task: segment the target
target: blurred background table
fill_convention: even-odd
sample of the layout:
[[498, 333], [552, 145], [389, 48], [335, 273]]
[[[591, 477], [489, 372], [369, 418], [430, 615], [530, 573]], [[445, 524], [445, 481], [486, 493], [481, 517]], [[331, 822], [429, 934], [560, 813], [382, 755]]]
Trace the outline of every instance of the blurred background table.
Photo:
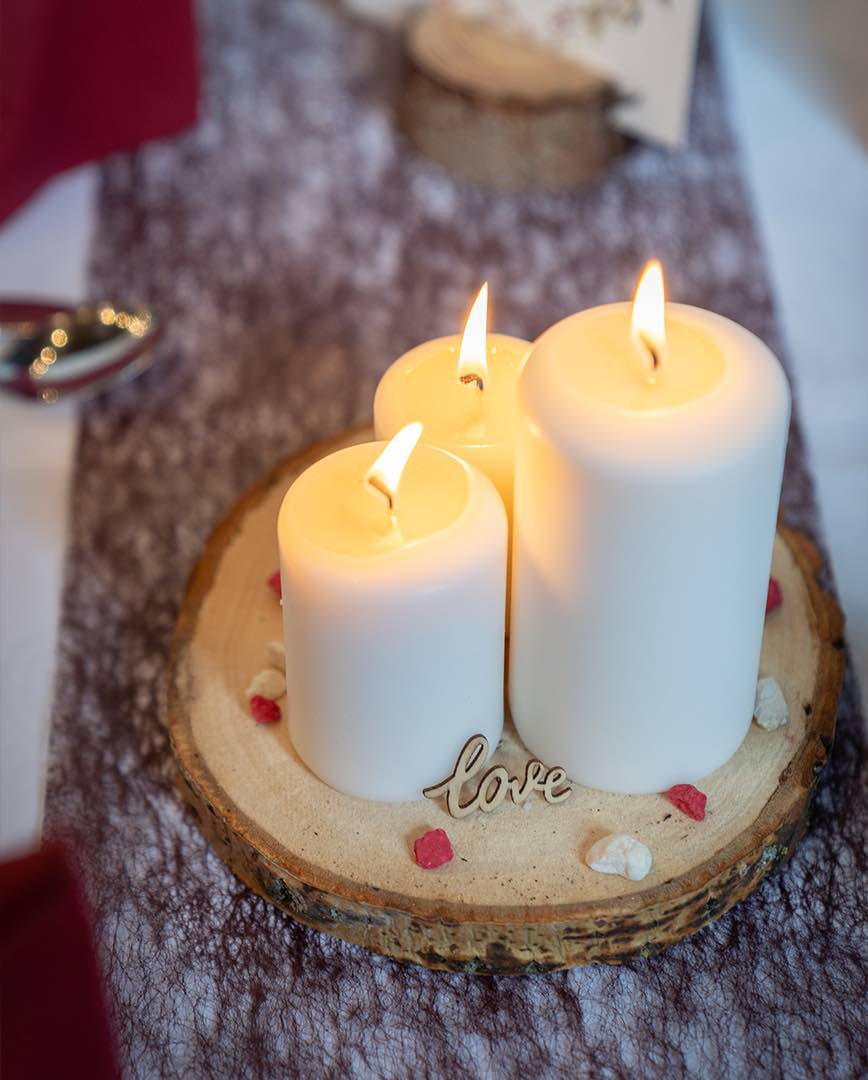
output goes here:
[[[782, 328], [798, 381], [804, 424], [829, 547], [847, 621], [847, 636], [865, 699], [868, 695], [868, 579], [864, 556], [868, 535], [868, 367], [864, 359], [868, 330], [868, 196], [868, 96], [863, 54], [868, 20], [862, 0], [841, 0], [820, 10], [808, 0], [778, 0], [760, 7], [745, 0], [717, 0], [711, 9], [732, 116], [777, 299]], [[76, 438], [76, 411], [70, 405], [42, 411], [0, 398], [0, 822], [0, 850], [7, 852], [29, 844], [38, 833], [67, 510], [66, 501]], [[53, 181], [0, 229], [0, 294], [74, 298], [83, 294], [98, 175], [97, 166], [84, 166]]]
[[[730, 107], [778, 299], [780, 315], [796, 375], [828, 543], [848, 623], [847, 636], [865, 695], [868, 684], [868, 581], [863, 560], [868, 529], [868, 371], [863, 358], [868, 326], [864, 296], [868, 273], [868, 106], [860, 57], [866, 9], [856, 0], [845, 0], [820, 14], [805, 0], [793, 5], [779, 0], [760, 9], [744, 0], [718, 1], [712, 9]], [[43, 411], [0, 399], [0, 591], [2, 595], [0, 713], [0, 848], [6, 852], [31, 842], [38, 832], [67, 505], [68, 481], [76, 439], [76, 411], [70, 405]], [[98, 172], [88, 165], [54, 180], [0, 230], [0, 293], [72, 297], [83, 294]]]
[[[86, 409], [81, 429], [74, 409], [36, 410], [0, 400], [0, 486], [2, 486], [2, 517], [0, 517], [0, 592], [2, 592], [2, 626], [0, 626], [0, 843], [4, 852], [31, 843], [38, 833], [48, 717], [52, 706], [52, 674], [64, 547], [70, 534], [78, 545], [71, 554], [88, 572], [70, 576], [66, 620], [73, 616], [76, 648], [64, 652], [67, 676], [80, 673], [70, 668], [70, 657], [87, 670], [81, 684], [91, 696], [78, 699], [61, 684], [55, 707], [67, 724], [65, 744], [60, 745], [73, 757], [84, 744], [77, 780], [90, 776], [112, 791], [113, 798], [130, 797], [118, 806], [110, 805], [97, 823], [102, 844], [102, 916], [122, 931], [112, 973], [123, 982], [130, 1014], [148, 1012], [148, 1003], [139, 999], [151, 962], [159, 969], [164, 962], [163, 951], [184, 956], [179, 943], [190, 929], [189, 913], [195, 910], [195, 885], [188, 876], [154, 898], [154, 926], [163, 921], [177, 937], [149, 956], [153, 941], [141, 918], [130, 934], [122, 921], [130, 913], [113, 892], [114, 882], [104, 875], [113, 868], [121, 880], [136, 882], [153, 854], [147, 829], [165, 830], [166, 842], [190, 843], [180, 812], [163, 783], [164, 747], [155, 727], [159, 653], [162, 637], [171, 628], [173, 597], [154, 596], [157, 625], [152, 616], [142, 641], [136, 641], [137, 611], [144, 610], [136, 581], [121, 579], [123, 539], [111, 553], [121, 562], [113, 564], [93, 557], [95, 547], [86, 529], [68, 532], [68, 496], [79, 430], [83, 431], [76, 494], [90, 500], [87, 509], [76, 508], [78, 524], [90, 515], [91, 528], [103, 523], [113, 499], [129, 508], [129, 492], [121, 492], [124, 464], [141, 483], [147, 471], [141, 467], [142, 455], [153, 454], [163, 420], [161, 406], [174, 413], [174, 431], [167, 424], [165, 433], [175, 438], [171, 448], [184, 460], [186, 446], [179, 432], [178, 403], [156, 382], [150, 383], [139, 405], [144, 415], [131, 411], [131, 396]], [[864, 80], [861, 57], [865, 8], [855, 0], [844, 0], [818, 15], [805, 0], [792, 5], [781, 0], [759, 10], [745, 0], [718, 2], [712, 9], [729, 113], [743, 152], [743, 165], [774, 290], [796, 385], [824, 519], [825, 533], [849, 623], [848, 639], [863, 685], [863, 699], [868, 681], [868, 584], [863, 566], [868, 517], [868, 370], [861, 359], [867, 334], [864, 293], [868, 281], [868, 188], [866, 105], [859, 79]], [[214, 365], [214, 400], [223, 403], [222, 430], [210, 431], [204, 439], [202, 407], [212, 401], [200, 378], [197, 399], [192, 402], [191, 459], [200, 469], [189, 481], [175, 476], [174, 499], [166, 511], [155, 497], [154, 487], [143, 490], [154, 517], [133, 523], [130, 531], [117, 521], [117, 535], [133, 541], [130, 552], [133, 563], [149, 569], [148, 554], [162, 553], [172, 575], [182, 575], [197, 538], [204, 535], [236, 479], [286, 437], [284, 422], [294, 425], [293, 439], [312, 433], [317, 427], [335, 429], [368, 406], [364, 379], [353, 390], [354, 397], [323, 406], [323, 393], [316, 407], [304, 397], [305, 385], [286, 384], [284, 389], [291, 416], [280, 417], [281, 404], [260, 411], [268, 431], [257, 431], [253, 456], [237, 467], [232, 454], [247, 450], [226, 428], [226, 402], [243, 381], [231, 364]], [[125, 196], [135, 202], [135, 173], [123, 161], [107, 167], [101, 218], [96, 217], [98, 169], [84, 168], [51, 184], [0, 231], [0, 292], [65, 297], [81, 296], [92, 278], [88, 269], [88, 252], [96, 251], [96, 279], [112, 280], [104, 252], [129, 250], [135, 262], [136, 246], [123, 247], [126, 231], [102, 245], [94, 234], [97, 220], [124, 221]], [[733, 165], [727, 132], [701, 131], [702, 150], [689, 161], [700, 170], [708, 170], [715, 216], [706, 222], [723, 251], [703, 252], [701, 226], [695, 222], [686, 247], [701, 278], [696, 288], [715, 282], [728, 292], [721, 303], [744, 304], [769, 333], [774, 335], [761, 259], [757, 255], [749, 222], [746, 222], [737, 169]], [[427, 985], [426, 993], [437, 993], [420, 979], [353, 956], [330, 952], [315, 936], [280, 921], [226, 876], [218, 880], [219, 916], [224, 930], [239, 927], [233, 944], [241, 950], [254, 948], [258, 934], [266, 954], [270, 943], [294, 942], [289, 958], [274, 954], [276, 979], [292, 964], [298, 993], [303, 993], [306, 958], [332, 965], [339, 998], [342, 988], [370, 1007], [372, 979], [385, 986], [383, 1008], [399, 997], [394, 985], [406, 979], [411, 991]], [[756, 927], [735, 915], [671, 959], [675, 976], [695, 956], [715, 963], [716, 949], [729, 948], [744, 964], [752, 956], [774, 952], [753, 940], [767, 925], [761, 899], [753, 911]], [[828, 850], [830, 824], [840, 827], [845, 811], [840, 806], [843, 788], [826, 783], [820, 813], [827, 830], [818, 829], [812, 850], [817, 881], [833, 871]], [[332, 365], [323, 352], [336, 332], [347, 335], [347, 317], [329, 323], [328, 308], [315, 308], [322, 325], [302, 327], [310, 338], [307, 356], [323, 359], [322, 379], [335, 379], [335, 371], [351, 370], [339, 355]], [[86, 650], [91, 619], [118, 619], [118, 627], [142, 647], [142, 653], [114, 656], [110, 644], [102, 652]], [[810, 852], [784, 882], [771, 882], [763, 895], [770, 904], [788, 896], [804, 916], [812, 899], [799, 874], [811, 873]], [[641, 996], [645, 984], [626, 973], [619, 983], [615, 974], [589, 973], [582, 985], [615, 988], [628, 1002]], [[548, 995], [546, 1002], [554, 1008], [552, 996], [562, 984], [552, 982], [533, 990], [465, 988], [478, 1007], [488, 993], [520, 1002], [523, 994]], [[365, 347], [373, 352], [366, 378], [392, 358], [379, 355], [390, 328], [383, 329], [384, 312], [369, 306], [371, 320], [378, 328]], [[135, 718], [144, 733], [146, 744], [125, 759], [112, 759], [112, 768], [99, 772], [101, 750], [120, 754]], [[475, 272], [475, 263], [433, 273], [423, 282], [422, 300], [426, 289], [449, 282], [449, 289], [459, 290], [467, 284], [461, 274]], [[151, 167], [141, 190], [152, 194], [166, 178], [160, 171], [174, 159], [159, 148], [150, 156]], [[223, 272], [233, 243], [243, 248], [244, 213], [226, 222]], [[647, 154], [638, 158], [659, 178], [682, 180], [663, 155]], [[528, 299], [516, 284], [523, 282], [513, 263], [510, 271], [515, 298], [513, 315], [530, 321]], [[846, 916], [853, 897], [839, 895], [839, 912], [824, 909], [828, 924], [835, 924], [839, 954], [848, 949], [841, 944], [841, 911]], [[645, 219], [632, 218], [630, 243], [641, 248], [643, 223], [654, 205], [638, 197]], [[852, 784], [855, 753], [852, 727], [839, 748]], [[717, 92], [708, 93], [708, 68], [705, 70], [705, 104], [713, 125], [721, 119]], [[243, 310], [256, 310], [261, 278], [246, 280]], [[100, 488], [103, 472], [82, 472], [88, 465], [88, 446], [107, 476], [116, 478], [115, 490]], [[199, 848], [190, 848], [201, 876], [222, 873]], [[305, 321], [306, 286], [289, 299], [299, 323]], [[417, 317], [431, 317], [415, 295], [416, 309], [401, 316], [404, 335]], [[187, 279], [177, 283], [214, 304], [186, 264]], [[312, 371], [287, 343], [286, 356], [292, 356], [300, 384]], [[453, 220], [449, 234], [466, 259], [477, 258], [474, 248], [463, 245]], [[268, 342], [271, 377], [280, 377], [280, 350]], [[147, 905], [149, 888], [159, 889], [165, 881], [141, 882], [136, 902]], [[209, 222], [204, 232], [215, 243], [223, 243], [222, 223]], [[201, 341], [209, 313], [189, 309]], [[172, 308], [174, 284], [162, 272], [163, 299]], [[140, 257], [137, 268], [143, 279], [161, 267]], [[444, 994], [456, 994], [457, 1009], [463, 1006], [455, 983], [438, 983]], [[201, 948], [220, 967], [220, 942]], [[358, 234], [342, 221], [338, 235], [358, 242]], [[140, 691], [145, 702], [129, 702], [114, 695]], [[206, 203], [192, 201], [200, 226], [208, 209]], [[69, 597], [81, 596], [81, 589], [94, 589], [80, 609]], [[358, 254], [349, 254], [342, 269], [362, 267]], [[487, 205], [469, 196], [465, 205], [476, 208], [482, 218]], [[421, 168], [418, 176], [437, 191], [439, 182]], [[569, 271], [576, 275], [593, 268], [578, 259]], [[64, 802], [54, 769], [53, 803]], [[195, 966], [178, 977], [178, 987], [186, 988], [186, 975], [195, 981]], [[130, 836], [130, 854], [121, 857], [116, 846]], [[237, 468], [230, 481], [221, 478], [219, 457], [226, 469]], [[696, 201], [697, 175], [683, 185]], [[252, 161], [251, 175], [267, 161], [267, 154]], [[571, 280], [557, 300], [565, 302], [575, 286]], [[134, 677], [125, 665], [141, 662], [143, 671]], [[550, 226], [564, 210], [562, 205], [542, 224]], [[807, 480], [797, 447], [799, 483]], [[602, 287], [600, 276], [589, 275], [590, 289]], [[795, 507], [816, 526], [810, 507]], [[210, 473], [205, 468], [209, 452], [218, 457]], [[681, 289], [694, 287], [686, 271], [682, 274]], [[244, 85], [243, 53], [238, 71], [231, 71]], [[355, 290], [362, 297], [371, 286], [370, 278]], [[104, 741], [88, 740], [98, 724]], [[91, 794], [80, 789], [67, 806]], [[732, 229], [718, 219], [729, 209]], [[171, 1007], [185, 1008], [183, 991]], [[847, 1003], [834, 1003], [840, 1021]], [[732, 252], [733, 240], [742, 241], [745, 250]], [[269, 321], [263, 332], [281, 325], [279, 318]], [[140, 779], [135, 795], [123, 787]], [[145, 966], [127, 968], [125, 956]], [[849, 702], [849, 717], [856, 719], [852, 693]], [[252, 272], [255, 278], [260, 251], [255, 252]], [[210, 477], [204, 493], [194, 485]], [[791, 927], [778, 927], [783, 935], [796, 932]], [[162, 1047], [152, 1045], [148, 1053], [161, 1054]], [[252, 205], [262, 194], [258, 189], [251, 194]], [[616, 256], [633, 258], [633, 248]], [[166, 851], [158, 851], [165, 872]], [[166, 550], [181, 550], [177, 561]], [[817, 933], [818, 950], [827, 938]], [[585, 251], [580, 243], [564, 250]], [[690, 986], [684, 1003], [692, 1007]], [[171, 505], [185, 507], [190, 519]], [[791, 492], [799, 502], [798, 483]], [[152, 1031], [166, 1019], [158, 1016]], [[159, 221], [165, 238], [167, 221]], [[364, 333], [359, 317], [353, 325]], [[490, 247], [496, 228], [487, 234]], [[212, 974], [203, 962], [203, 977]], [[290, 1022], [305, 1023], [302, 1014]]]

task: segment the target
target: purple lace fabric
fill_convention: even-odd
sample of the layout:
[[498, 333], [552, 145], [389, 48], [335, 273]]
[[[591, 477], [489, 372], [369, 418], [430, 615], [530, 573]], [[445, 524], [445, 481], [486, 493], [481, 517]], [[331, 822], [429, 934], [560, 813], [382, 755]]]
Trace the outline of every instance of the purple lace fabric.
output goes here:
[[[734, 1077], [852, 1077], [868, 1071], [868, 850], [868, 767], [853, 677], [847, 672], [834, 754], [819, 786], [811, 831], [789, 864], [728, 916], [659, 957], [619, 967], [598, 966], [537, 978], [480, 978], [405, 967], [301, 927], [241, 886], [202, 840], [172, 793], [170, 752], [159, 709], [169, 643], [187, 576], [209, 532], [243, 490], [280, 457], [369, 417], [376, 378], [394, 357], [417, 341], [454, 330], [479, 281], [490, 280], [497, 329], [530, 338], [572, 310], [629, 295], [645, 258], [663, 258], [672, 297], [735, 317], [781, 353], [767, 279], [710, 50], [703, 44], [697, 73], [690, 144], [682, 154], [637, 146], [600, 185], [571, 196], [502, 196], [463, 186], [407, 150], [389, 120], [399, 54], [392, 38], [312, 2], [209, 3], [200, 12], [206, 80], [202, 120], [194, 132], [105, 165], [92, 267], [93, 294], [151, 303], [167, 325], [157, 362], [150, 375], [85, 408], [74, 484], [47, 806], [48, 832], [77, 835], [126, 1072], [135, 1077], [407, 1076]], [[791, 438], [784, 499], [788, 521], [817, 535], [817, 515], [797, 423]]]

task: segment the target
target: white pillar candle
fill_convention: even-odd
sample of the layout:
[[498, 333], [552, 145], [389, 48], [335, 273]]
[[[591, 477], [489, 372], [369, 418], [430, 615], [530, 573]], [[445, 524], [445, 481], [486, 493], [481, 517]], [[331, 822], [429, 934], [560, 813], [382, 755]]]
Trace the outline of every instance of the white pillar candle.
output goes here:
[[487, 285], [483, 286], [473, 304], [464, 333], [428, 341], [410, 350], [393, 363], [379, 382], [374, 401], [375, 438], [387, 439], [408, 422], [418, 420], [424, 423], [423, 440], [452, 452], [479, 467], [493, 482], [511, 514], [517, 381], [532, 343], [503, 334], [487, 334]]
[[411, 800], [450, 771], [465, 740], [480, 731], [494, 748], [501, 736], [503, 717], [503, 647], [507, 533], [505, 510], [491, 482], [475, 468], [436, 447], [415, 444], [421, 424], [400, 431], [391, 444], [365, 443], [340, 450], [313, 464], [289, 487], [279, 514], [278, 529], [286, 654], [288, 727], [295, 750], [310, 769], [326, 783], [346, 793], [374, 800]]
[[513, 718], [526, 746], [545, 761], [558, 761], [575, 782], [616, 792], [649, 793], [696, 780], [722, 765], [735, 751], [750, 727], [790, 408], [789, 390], [782, 369], [770, 350], [747, 330], [720, 316], [688, 306], [667, 304], [664, 341], [662, 275], [656, 312], [632, 329], [630, 304], [611, 304], [569, 317], [541, 335], [520, 380], [516, 457], [509, 695]]

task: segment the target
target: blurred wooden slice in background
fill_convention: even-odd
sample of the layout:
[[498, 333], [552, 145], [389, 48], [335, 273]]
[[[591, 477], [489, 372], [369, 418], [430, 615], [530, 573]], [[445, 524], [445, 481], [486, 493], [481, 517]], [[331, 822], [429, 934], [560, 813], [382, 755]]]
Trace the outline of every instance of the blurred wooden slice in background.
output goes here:
[[398, 109], [398, 125], [417, 149], [456, 176], [484, 186], [507, 191], [566, 191], [599, 179], [628, 142], [608, 125], [607, 112], [618, 97], [612, 85], [599, 74], [581, 66], [554, 51], [482, 21], [467, 19], [441, 7], [428, 7], [407, 30], [405, 77]]

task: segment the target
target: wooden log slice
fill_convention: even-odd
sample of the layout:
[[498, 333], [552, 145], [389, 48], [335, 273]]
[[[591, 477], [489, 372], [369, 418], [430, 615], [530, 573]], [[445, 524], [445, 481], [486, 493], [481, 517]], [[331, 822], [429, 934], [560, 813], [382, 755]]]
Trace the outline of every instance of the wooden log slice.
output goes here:
[[427, 8], [408, 30], [404, 81], [398, 108], [398, 125], [417, 149], [460, 178], [503, 191], [566, 191], [598, 179], [626, 146], [627, 140], [608, 125], [607, 112], [617, 97], [609, 81], [542, 46], [506, 33], [487, 23], [465, 18], [437, 6]]
[[[293, 477], [325, 452], [372, 436], [364, 430], [284, 462], [244, 496], [213, 534], [190, 580], [173, 644], [167, 701], [168, 721], [182, 792], [206, 838], [243, 882], [302, 923], [381, 953], [434, 968], [484, 973], [536, 973], [598, 961], [617, 962], [658, 952], [717, 918], [753, 891], [767, 874], [787, 859], [806, 828], [811, 793], [832, 742], [843, 665], [841, 616], [835, 602], [815, 581], [821, 559], [807, 538], [787, 529], [778, 531], [773, 568], [782, 586], [784, 603], [767, 617], [761, 667], [782, 684], [790, 707], [790, 722], [773, 733], [753, 726], [735, 757], [701, 784], [708, 795], [708, 817], [697, 823], [680, 814], [663, 796], [621, 796], [580, 787], [562, 804], [550, 807], [537, 793], [522, 810], [508, 802], [492, 813], [455, 820], [431, 800], [394, 804], [366, 802], [331, 790], [308, 771], [292, 750], [285, 720], [267, 727], [253, 722], [243, 693], [253, 674], [266, 666], [267, 642], [282, 637], [279, 603], [264, 582], [277, 566], [276, 519], [282, 497]], [[591, 842], [611, 831], [628, 832], [649, 845], [655, 858], [651, 874], [641, 883], [595, 873], [582, 862]], [[456, 853], [452, 863], [424, 872], [413, 863], [412, 841], [434, 826], [447, 829]], [[519, 769], [528, 756], [510, 729], [495, 759]]]

